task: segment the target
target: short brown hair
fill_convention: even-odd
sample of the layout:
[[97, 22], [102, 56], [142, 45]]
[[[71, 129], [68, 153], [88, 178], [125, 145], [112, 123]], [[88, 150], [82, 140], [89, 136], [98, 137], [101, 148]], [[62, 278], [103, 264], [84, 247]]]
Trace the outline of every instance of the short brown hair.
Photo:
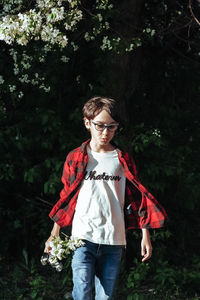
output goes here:
[[111, 116], [115, 121], [119, 122], [119, 118], [117, 112], [116, 106], [116, 102], [114, 99], [106, 97], [96, 96], [87, 101], [84, 106], [83, 109], [83, 117], [89, 120], [94, 119], [102, 110], [106, 110]]

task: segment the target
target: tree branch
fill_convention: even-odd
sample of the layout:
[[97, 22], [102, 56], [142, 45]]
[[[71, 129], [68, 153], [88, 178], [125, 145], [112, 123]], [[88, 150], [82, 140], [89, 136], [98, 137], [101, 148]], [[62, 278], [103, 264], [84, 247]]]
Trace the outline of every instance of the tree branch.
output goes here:
[[17, 196], [28, 202], [31, 202], [36, 204], [36, 205], [40, 203], [47, 207], [51, 207], [53, 206], [51, 202], [50, 204], [50, 202], [46, 200], [41, 198], [42, 197], [37, 196], [34, 198], [28, 198], [20, 194], [17, 194]]
[[188, 6], [191, 14], [193, 18], [196, 22], [199, 26], [200, 24], [200, 22], [195, 15], [192, 8], [191, 0], [189, 0]]

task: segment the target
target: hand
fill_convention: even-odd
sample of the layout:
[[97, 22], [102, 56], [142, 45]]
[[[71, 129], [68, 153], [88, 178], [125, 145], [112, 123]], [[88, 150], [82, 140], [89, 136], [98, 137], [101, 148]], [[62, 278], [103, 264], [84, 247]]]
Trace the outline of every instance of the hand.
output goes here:
[[59, 236], [60, 228], [60, 226], [56, 223], [54, 223], [53, 229], [52, 229], [50, 237], [48, 239], [45, 244], [44, 253], [46, 253], [50, 254], [51, 247], [50, 247], [49, 243], [53, 240], [54, 236]]
[[142, 229], [143, 235], [141, 243], [141, 254], [143, 257], [142, 262], [143, 262], [149, 259], [152, 255], [152, 248], [150, 236], [149, 231], [147, 229], [143, 229], [143, 231]]
[[50, 247], [49, 243], [53, 240], [53, 236], [51, 234], [50, 236], [46, 242], [45, 243], [44, 253], [46, 253], [50, 254], [51, 247]]

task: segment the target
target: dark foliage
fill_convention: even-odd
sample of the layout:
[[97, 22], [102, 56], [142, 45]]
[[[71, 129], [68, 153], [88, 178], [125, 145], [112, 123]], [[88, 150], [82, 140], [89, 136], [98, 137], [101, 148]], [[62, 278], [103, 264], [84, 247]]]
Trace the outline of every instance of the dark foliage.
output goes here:
[[[89, 137], [82, 124], [82, 106], [92, 95], [104, 95], [113, 97], [118, 100], [124, 122], [115, 138], [115, 143], [128, 145], [135, 158], [141, 180], [150, 190], [167, 210], [169, 217], [168, 228], [152, 232], [154, 255], [150, 263], [140, 264], [140, 232], [128, 233], [127, 255], [121, 270], [121, 279], [118, 291], [120, 299], [169, 299], [172, 294], [175, 299], [199, 299], [200, 260], [198, 246], [200, 237], [199, 208], [200, 189], [199, 180], [200, 176], [199, 161], [200, 130], [199, 117], [200, 113], [199, 94], [200, 89], [199, 56], [199, 25], [194, 19], [187, 5], [179, 1], [144, 1], [134, 1], [134, 5], [127, 1], [112, 1], [117, 6], [108, 13], [107, 17], [111, 24], [109, 35], [110, 39], [120, 34], [125, 45], [134, 37], [142, 39], [142, 45], [129, 52], [125, 52], [122, 46], [111, 51], [102, 51], [99, 46], [104, 35], [103, 31], [94, 41], [86, 42], [82, 37], [86, 31], [92, 30], [93, 22], [89, 11], [96, 11], [90, 1], [85, 1], [85, 18], [79, 31], [72, 33], [71, 39], [77, 42], [79, 46], [78, 51], [73, 51], [70, 47], [62, 50], [55, 47], [49, 53], [43, 52], [43, 44], [32, 42], [24, 48], [20, 46], [9, 46], [0, 41], [0, 73], [5, 81], [0, 87], [0, 185], [1, 271], [2, 275], [0, 281], [4, 299], [50, 299], [61, 298], [71, 287], [70, 259], [66, 263], [66, 271], [63, 275], [44, 269], [38, 265], [45, 241], [48, 237], [52, 224], [48, 214], [52, 206], [58, 200], [61, 187], [60, 179], [64, 161], [67, 153]], [[13, 71], [13, 57], [10, 53], [10, 48], [17, 52], [17, 59], [21, 74], [27, 73], [30, 77], [38, 72], [52, 89], [47, 93], [34, 84], [20, 82], [17, 75]], [[19, 64], [23, 60], [24, 50], [26, 55], [33, 58], [31, 66], [27, 71]], [[193, 1], [192, 6], [198, 19], [199, 16], [199, 1]], [[61, 61], [62, 56], [70, 57], [70, 61], [66, 64]], [[45, 56], [45, 62], [41, 63], [38, 58], [41, 54]], [[16, 296], [8, 292], [10, 287], [16, 291]], [[137, 11], [137, 17], [132, 24], [132, 18]], [[19, 91], [23, 92], [23, 98], [18, 97]], [[17, 87], [12, 91], [12, 84]]]

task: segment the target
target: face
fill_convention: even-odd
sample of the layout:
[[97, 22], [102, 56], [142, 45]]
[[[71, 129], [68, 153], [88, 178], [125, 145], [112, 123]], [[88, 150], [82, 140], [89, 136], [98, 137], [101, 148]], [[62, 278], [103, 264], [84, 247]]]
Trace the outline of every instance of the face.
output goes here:
[[[99, 146], [105, 146], [109, 145], [110, 142], [114, 136], [117, 126], [114, 126], [117, 122], [113, 119], [107, 111], [103, 110], [93, 119], [91, 120], [86, 119], [85, 122], [85, 124], [86, 128], [90, 130], [91, 136], [91, 142], [94, 143]], [[110, 125], [111, 130], [110, 130], [106, 127], [105, 129], [103, 125]], [[99, 129], [101, 130], [96, 130]], [[115, 129], [114, 131], [112, 130]]]

